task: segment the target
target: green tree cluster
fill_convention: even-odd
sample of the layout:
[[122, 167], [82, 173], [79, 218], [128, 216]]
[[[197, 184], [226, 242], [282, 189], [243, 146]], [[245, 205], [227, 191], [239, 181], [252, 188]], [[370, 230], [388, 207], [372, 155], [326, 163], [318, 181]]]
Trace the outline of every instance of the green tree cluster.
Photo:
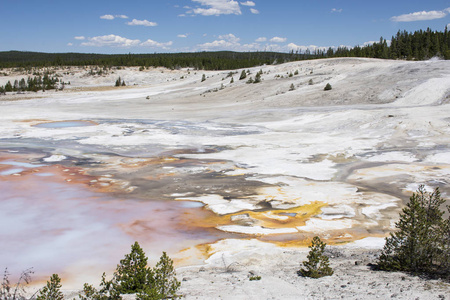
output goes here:
[[[445, 201], [441, 196], [438, 187], [431, 194], [425, 191], [424, 186], [420, 186], [417, 191], [410, 197], [410, 201], [402, 211], [399, 221], [396, 224], [396, 231], [386, 238], [386, 242], [378, 261], [378, 267], [383, 270], [392, 271], [405, 271], [415, 273], [422, 273], [450, 278], [450, 217], [444, 218], [444, 212], [441, 208]], [[450, 207], [446, 206], [449, 213], [450, 213]]]
[[125, 81], [120, 78], [122, 77], [120, 77], [116, 80], [115, 85], [115, 87], [126, 86]]
[[154, 268], [147, 267], [147, 263], [148, 259], [139, 244], [136, 242], [132, 245], [130, 254], [125, 255], [118, 265], [112, 279], [108, 281], [103, 273], [99, 291], [91, 285], [85, 283], [83, 293], [78, 296], [82, 300], [94, 299], [98, 300], [121, 299], [120, 294], [137, 294], [137, 299], [146, 300], [166, 299], [169, 298], [173, 299], [178, 297], [177, 292], [180, 286], [180, 282], [176, 279], [176, 275], [172, 261], [164, 251], [159, 261]]
[[50, 77], [47, 73], [42, 76], [28, 77], [26, 81], [24, 77], [19, 80], [15, 80], [13, 84], [9, 81], [3, 86], [0, 86], [0, 93], [5, 92], [35, 91], [36, 92], [39, 90], [48, 90], [55, 89], [57, 84], [60, 80], [56, 77]]

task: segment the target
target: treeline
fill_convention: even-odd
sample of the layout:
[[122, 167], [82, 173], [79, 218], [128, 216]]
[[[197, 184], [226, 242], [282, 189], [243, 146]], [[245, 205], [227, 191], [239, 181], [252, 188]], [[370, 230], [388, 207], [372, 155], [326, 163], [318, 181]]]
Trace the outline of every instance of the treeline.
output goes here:
[[390, 45], [382, 36], [379, 41], [370, 45], [349, 48], [345, 47], [323, 49], [321, 48], [314, 51], [307, 50], [303, 53], [291, 51], [290, 53], [266, 52], [236, 52], [228, 51], [184, 53], [134, 54], [111, 54], [57, 53], [23, 52], [17, 51], [0, 52], [0, 68], [20, 68], [63, 66], [79, 66], [94, 65], [107, 67], [118, 66], [166, 67], [170, 69], [185, 68], [191, 68], [201, 70], [227, 70], [252, 67], [267, 64], [274, 64], [300, 60], [337, 57], [360, 57], [390, 59], [423, 60], [436, 56], [446, 59], [450, 59], [450, 34], [446, 26], [444, 31], [421, 30], [410, 33], [401, 30], [394, 36], [392, 36]]
[[[57, 85], [60, 81], [58, 77], [50, 77], [48, 73], [43, 76], [28, 77], [26, 81], [25, 78], [19, 80], [15, 80], [13, 84], [9, 81], [3, 86], [0, 86], [0, 93], [9, 92], [13, 92], [32, 91], [36, 92], [39, 90], [47, 90], [56, 89]], [[64, 82], [61, 82], [61, 86], [64, 87]]]
[[64, 53], [50, 53], [28, 52], [8, 51], [10, 52], [0, 52], [0, 68], [15, 68], [20, 67], [24, 68], [39, 67], [62, 66], [80, 66], [93, 65], [110, 67], [117, 66], [165, 67], [170, 69], [185, 68], [191, 68], [201, 70], [226, 70], [242, 68], [248, 68], [260, 65], [267, 64], [282, 63], [297, 60], [297, 56], [290, 53], [264, 52], [233, 52], [229, 51], [211, 52], [181, 53], [141, 54], [116, 54], [112, 55], [100, 54]]
[[363, 57], [387, 59], [425, 60], [434, 57], [439, 57], [443, 59], [450, 59], [450, 33], [447, 26], [443, 32], [437, 31], [433, 31], [429, 28], [425, 31], [421, 30], [410, 33], [403, 31], [398, 31], [396, 35], [392, 37], [389, 46], [386, 40], [381, 37], [379, 42], [363, 47], [357, 46], [350, 49], [345, 47], [341, 47], [336, 50], [330, 48], [326, 52], [316, 53], [314, 54], [324, 57]]

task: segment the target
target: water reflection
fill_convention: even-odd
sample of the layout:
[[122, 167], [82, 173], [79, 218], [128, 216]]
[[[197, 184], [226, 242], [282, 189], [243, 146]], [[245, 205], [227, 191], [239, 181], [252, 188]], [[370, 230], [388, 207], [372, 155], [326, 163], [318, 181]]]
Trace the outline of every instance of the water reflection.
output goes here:
[[201, 232], [178, 225], [183, 216], [196, 209], [176, 202], [124, 200], [88, 190], [84, 184], [64, 182], [62, 174], [42, 168], [39, 172], [12, 178], [6, 181], [0, 181], [0, 241], [0, 268], [7, 268], [14, 275], [32, 266], [35, 271], [35, 280], [48, 278], [52, 273], [58, 273], [65, 281], [65, 287], [81, 288], [83, 282], [98, 282], [103, 271], [111, 274], [119, 260], [128, 252], [131, 244], [137, 239], [152, 261], [157, 260], [163, 251], [174, 253], [184, 248], [217, 239], [205, 231]]

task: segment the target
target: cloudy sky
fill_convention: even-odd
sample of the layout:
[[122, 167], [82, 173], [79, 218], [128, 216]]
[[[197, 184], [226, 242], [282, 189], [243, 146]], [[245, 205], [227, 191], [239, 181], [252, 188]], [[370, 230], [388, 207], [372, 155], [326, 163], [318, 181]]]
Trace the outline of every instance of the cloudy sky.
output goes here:
[[450, 21], [450, 2], [446, 0], [379, 0], [375, 1], [353, 0], [243, 0], [239, 1], [231, 0], [88, 0], [0, 0], [0, 29], [1, 27], [0, 51], [14, 50], [52, 52], [117, 53], [140, 53], [231, 50], [236, 51], [278, 51], [303, 50], [307, 48], [363, 45], [378, 40], [381, 36], [388, 39], [399, 30], [413, 31], [429, 27], [433, 30], [443, 30]]

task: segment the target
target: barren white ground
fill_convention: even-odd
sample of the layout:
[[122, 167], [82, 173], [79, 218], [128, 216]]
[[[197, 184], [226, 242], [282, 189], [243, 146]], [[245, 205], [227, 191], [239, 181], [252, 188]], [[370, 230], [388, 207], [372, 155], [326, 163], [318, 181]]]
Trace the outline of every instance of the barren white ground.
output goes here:
[[[51, 91], [25, 94], [0, 96], [0, 139], [5, 150], [17, 147], [40, 148], [42, 157], [30, 163], [56, 164], [68, 158], [90, 160], [109, 165], [102, 177], [106, 185], [119, 167], [106, 152], [137, 160], [169, 151], [175, 152], [170, 159], [188, 159], [212, 162], [178, 167], [163, 165], [166, 172], [186, 176], [212, 173], [227, 177], [240, 176], [245, 180], [261, 183], [252, 192], [242, 196], [230, 185], [215, 189], [193, 186], [187, 189], [175, 185], [165, 197], [178, 201], [202, 202], [205, 208], [220, 216], [230, 216], [230, 223], [216, 226], [218, 231], [237, 235], [212, 243], [208, 251], [209, 257], [202, 266], [185, 266], [177, 269], [182, 284], [181, 293], [188, 299], [370, 299], [374, 298], [431, 299], [449, 295], [449, 285], [440, 281], [428, 281], [402, 274], [370, 271], [366, 264], [374, 261], [386, 235], [391, 231], [405, 200], [422, 183], [429, 189], [440, 187], [444, 197], [450, 196], [450, 61], [409, 62], [366, 59], [329, 59], [250, 68], [250, 77], [263, 70], [262, 83], [250, 84], [237, 80], [241, 70], [231, 74], [235, 83], [230, 83], [229, 72], [152, 69], [143, 71], [133, 68], [114, 70], [103, 76], [88, 76], [88, 71], [76, 68], [57, 70], [70, 85], [62, 92]], [[331, 264], [337, 270], [333, 276], [317, 280], [300, 278], [296, 273], [307, 254], [307, 248], [279, 247], [268, 241], [284, 234], [292, 239], [292, 235], [307, 238], [317, 234], [326, 241], [357, 241], [333, 247]], [[42, 123], [68, 120], [91, 121], [98, 125], [47, 129], [33, 126]], [[31, 166], [4, 161], [0, 174], [6, 182], [10, 176], [19, 176]], [[302, 215], [296, 208], [320, 203], [320, 211], [300, 224], [295, 220]], [[140, 188], [124, 177], [116, 183], [129, 193], [139, 193]], [[4, 210], [0, 224], [15, 224], [17, 218]], [[10, 76], [0, 77], [0, 85], [25, 76], [11, 71]], [[119, 75], [128, 83], [127, 88], [109, 88]], [[198, 251], [194, 244], [183, 252], [171, 251], [172, 257], [178, 257]], [[261, 281], [248, 281], [249, 274], [260, 275]], [[12, 257], [11, 248], [4, 247], [5, 257]], [[327, 82], [333, 86], [331, 91], [322, 90]], [[78, 281], [74, 280], [67, 284], [76, 288]], [[60, 239], [73, 239], [69, 233]], [[0, 265], [12, 262], [0, 259]], [[208, 78], [201, 83], [202, 73]]]

